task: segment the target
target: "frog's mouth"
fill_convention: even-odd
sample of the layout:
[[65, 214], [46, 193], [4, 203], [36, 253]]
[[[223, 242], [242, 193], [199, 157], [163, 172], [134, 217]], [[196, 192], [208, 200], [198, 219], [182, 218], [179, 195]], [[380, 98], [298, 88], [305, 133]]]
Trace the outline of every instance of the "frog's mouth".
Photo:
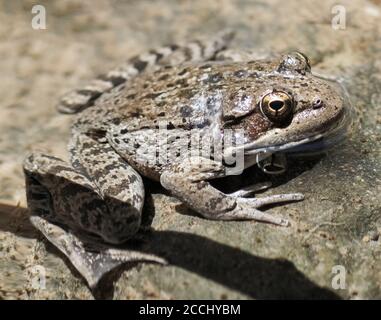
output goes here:
[[316, 132], [301, 139], [295, 138], [295, 139], [285, 143], [275, 144], [270, 144], [266, 145], [257, 141], [251, 142], [243, 145], [244, 155], [251, 155], [263, 153], [271, 154], [278, 153], [306, 153], [327, 151], [329, 149], [336, 146], [344, 141], [350, 134], [353, 128], [354, 116], [354, 109], [350, 101], [349, 96], [344, 87], [341, 87], [341, 91], [343, 98], [343, 105], [342, 112], [336, 114], [334, 118], [331, 118], [323, 127], [324, 131], [320, 132]]
[[263, 153], [301, 153], [320, 152], [325, 151], [340, 144], [348, 137], [350, 130], [353, 118], [349, 110], [345, 110], [341, 120], [325, 132], [312, 135], [302, 139], [289, 142], [288, 143], [263, 146], [258, 146], [255, 142], [246, 144], [243, 146], [244, 150], [244, 155], [251, 155]]

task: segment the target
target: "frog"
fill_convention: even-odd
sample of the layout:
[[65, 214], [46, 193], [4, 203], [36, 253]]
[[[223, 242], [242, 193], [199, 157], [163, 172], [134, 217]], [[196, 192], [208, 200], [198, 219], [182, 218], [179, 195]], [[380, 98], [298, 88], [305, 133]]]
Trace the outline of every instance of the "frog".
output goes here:
[[[268, 174], [283, 172], [286, 166], [284, 154], [296, 148], [309, 145], [328, 137], [339, 128], [345, 116], [344, 98], [334, 85], [312, 73], [309, 59], [302, 52], [295, 51], [259, 60], [229, 48], [234, 32], [224, 31], [210, 38], [163, 46], [129, 59], [124, 63], [97, 77], [89, 83], [62, 96], [57, 109], [62, 113], [74, 115], [68, 147], [71, 162], [39, 152], [33, 152], [25, 158], [23, 166], [26, 184], [26, 193], [31, 223], [54, 245], [65, 254], [91, 287], [95, 287], [105, 273], [125, 262], [147, 262], [163, 264], [169, 263], [164, 258], [123, 245], [136, 239], [143, 228], [142, 215], [145, 198], [144, 177], [158, 181], [162, 187], [204, 218], [212, 220], [252, 220], [280, 226], [289, 226], [289, 220], [259, 209], [266, 206], [304, 200], [304, 194], [296, 193], [271, 195], [257, 198], [255, 194], [259, 189], [270, 188], [267, 184], [249, 186], [231, 193], [223, 193], [211, 183], [215, 179], [241, 174], [244, 169], [257, 165]], [[195, 136], [201, 141], [214, 141], [220, 148], [211, 143], [205, 149], [201, 142], [196, 152], [190, 150]]]

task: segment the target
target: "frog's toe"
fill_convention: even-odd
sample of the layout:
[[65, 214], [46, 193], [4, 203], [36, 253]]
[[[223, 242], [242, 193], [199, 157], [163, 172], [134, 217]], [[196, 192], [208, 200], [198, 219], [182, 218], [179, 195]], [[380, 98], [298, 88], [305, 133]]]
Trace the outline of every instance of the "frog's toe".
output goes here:
[[236, 197], [248, 197], [252, 195], [257, 192], [266, 190], [272, 186], [272, 184], [269, 180], [268, 182], [258, 183], [245, 187], [235, 192], [229, 194], [229, 196]]
[[163, 264], [167, 264], [166, 260], [155, 255], [128, 249], [118, 249], [96, 243], [88, 243], [79, 238], [72, 233], [65, 230], [59, 226], [51, 223], [44, 219], [38, 216], [31, 216], [31, 221], [34, 226], [42, 232], [47, 239], [66, 255], [74, 266], [86, 280], [89, 286], [93, 288], [97, 285], [100, 279], [107, 273], [118, 266], [128, 262], [147, 262]]
[[239, 200], [237, 207], [231, 212], [227, 213], [227, 218], [228, 216], [230, 220], [234, 219], [243, 220], [252, 220], [260, 222], [270, 223], [275, 225], [284, 226], [289, 226], [289, 222], [287, 219], [258, 210], [248, 203], [243, 202]]
[[240, 200], [244, 202], [250, 203], [256, 208], [260, 208], [267, 205], [277, 204], [287, 202], [300, 201], [304, 199], [304, 195], [300, 193], [294, 193], [290, 194], [284, 194], [272, 195], [260, 198], [256, 198], [246, 199], [244, 198]]

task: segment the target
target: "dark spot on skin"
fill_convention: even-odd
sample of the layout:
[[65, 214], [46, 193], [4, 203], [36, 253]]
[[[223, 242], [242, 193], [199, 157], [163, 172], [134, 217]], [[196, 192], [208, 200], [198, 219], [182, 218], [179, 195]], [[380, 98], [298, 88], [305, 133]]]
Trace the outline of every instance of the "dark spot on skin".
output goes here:
[[161, 101], [155, 104], [159, 107], [163, 107], [166, 103], [166, 101]]
[[204, 79], [204, 83], [217, 83], [223, 79], [223, 78], [222, 74], [218, 73], [217, 73], [210, 75], [205, 81]]
[[[142, 202], [142, 200], [143, 200], [141, 196], [137, 194], [134, 194], [132, 198], [132, 202], [133, 204], [136, 203]], [[130, 222], [132, 223], [136, 223], [138, 220], [138, 218], [134, 218], [133, 220], [135, 220]]]
[[180, 86], [183, 87], [187, 87], [188, 85], [186, 79], [180, 79], [176, 81], [175, 84]]
[[145, 89], [149, 87], [149, 83], [144, 83], [143, 86], [144, 90]]
[[123, 141], [124, 143], [128, 144], [130, 140], [128, 138], [124, 138]]
[[126, 79], [122, 77], [112, 76], [111, 77], [104, 74], [97, 77], [98, 79], [104, 81], [108, 81], [112, 83], [114, 87], [115, 87], [125, 82], [126, 80]]
[[128, 176], [130, 184], [131, 183], [133, 183], [137, 181], [138, 180], [136, 176], [135, 175], [131, 175], [129, 176]]
[[188, 72], [188, 68], [185, 68], [177, 74], [180, 76], [181, 76]]
[[199, 69], [206, 69], [211, 67], [211, 65], [210, 64], [206, 64], [201, 66], [200, 65]]
[[209, 125], [210, 125], [210, 121], [208, 119], [206, 120], [202, 123], [197, 124], [196, 127], [200, 129], [205, 127]]
[[165, 112], [159, 112], [161, 113], [157, 114], [158, 117], [162, 117], [165, 116]]
[[134, 145], [135, 150], [136, 149], [140, 148], [141, 145], [140, 144], [136, 142]]
[[132, 117], [137, 118], [141, 116], [141, 113], [138, 111], [134, 112], [131, 112], [130, 115]]
[[182, 106], [180, 109], [180, 113], [183, 118], [190, 117], [192, 116], [192, 108], [186, 105], [187, 106]]
[[146, 67], [148, 63], [146, 61], [142, 61], [138, 58], [137, 58], [133, 60], [133, 66], [140, 72], [142, 72]]
[[126, 97], [126, 98], [132, 100], [130, 99], [134, 99], [136, 96], [136, 94], [131, 94]]
[[126, 80], [125, 78], [121, 77], [110, 77], [109, 79], [115, 87], [125, 82]]
[[248, 73], [244, 70], [239, 70], [235, 72], [234, 71], [234, 76], [238, 77], [239, 78], [245, 77], [247, 74]]
[[212, 198], [211, 200], [210, 198], [209, 204], [211, 209], [214, 210], [216, 209], [218, 204], [221, 202], [221, 198]]
[[168, 88], [173, 87], [176, 85], [174, 83], [169, 83], [166, 85]]
[[184, 47], [183, 50], [184, 54], [186, 58], [186, 61], [188, 61], [192, 59], [192, 50], [188, 47]]
[[169, 122], [167, 128], [167, 129], [171, 129], [169, 130], [174, 129], [175, 129], [175, 127], [172, 122]]
[[260, 78], [260, 76], [257, 72], [253, 72], [249, 74], [250, 79], [251, 78], [255, 78], [254, 79]]
[[175, 44], [171, 44], [167, 46], [173, 51], [177, 50], [179, 47], [179, 46]]
[[179, 92], [179, 96], [183, 98], [188, 99], [192, 98], [195, 94], [192, 90], [188, 89], [184, 89]]
[[162, 60], [163, 54], [160, 53], [155, 51], [156, 50], [151, 50], [148, 52], [154, 55], [155, 55], [156, 61], [159, 61], [161, 58]]
[[120, 132], [121, 134], [125, 134], [128, 133], [128, 130], [126, 129], [121, 129]]
[[169, 75], [167, 74], [165, 74], [161, 76], [157, 79], [160, 81], [161, 81], [165, 80], [169, 78]]
[[114, 138], [114, 142], [117, 144], [120, 144], [120, 140], [116, 138], [115, 140]]
[[145, 99], [152, 99], [152, 100], [158, 97], [162, 94], [164, 93], [162, 92], [156, 92], [152, 93], [149, 93], [142, 97]]
[[81, 89], [83, 90], [78, 90], [76, 91], [78, 94], [87, 96], [88, 95], [93, 97], [94, 96], [99, 97], [101, 94], [101, 92], [97, 90], [91, 90]]
[[116, 118], [112, 120], [112, 123], [116, 125], [119, 125], [121, 121], [120, 119]]
[[300, 85], [303, 87], [308, 87], [308, 84], [306, 83], [301, 83]]
[[243, 101], [249, 97], [245, 94], [244, 93], [241, 97], [241, 101]]

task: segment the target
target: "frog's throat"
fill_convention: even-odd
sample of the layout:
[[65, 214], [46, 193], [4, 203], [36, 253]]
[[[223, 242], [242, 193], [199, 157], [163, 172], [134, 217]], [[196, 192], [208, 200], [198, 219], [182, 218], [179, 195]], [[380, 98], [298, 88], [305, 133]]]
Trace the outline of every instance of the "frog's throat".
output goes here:
[[296, 141], [294, 141], [287, 143], [279, 145], [275, 145], [267, 146], [256, 148], [255, 146], [255, 142], [253, 143], [245, 144], [243, 147], [245, 156], [246, 155], [252, 155], [260, 153], [271, 153], [284, 151], [288, 150], [293, 149], [299, 146], [313, 142], [324, 137], [324, 134], [319, 134], [309, 137]]

